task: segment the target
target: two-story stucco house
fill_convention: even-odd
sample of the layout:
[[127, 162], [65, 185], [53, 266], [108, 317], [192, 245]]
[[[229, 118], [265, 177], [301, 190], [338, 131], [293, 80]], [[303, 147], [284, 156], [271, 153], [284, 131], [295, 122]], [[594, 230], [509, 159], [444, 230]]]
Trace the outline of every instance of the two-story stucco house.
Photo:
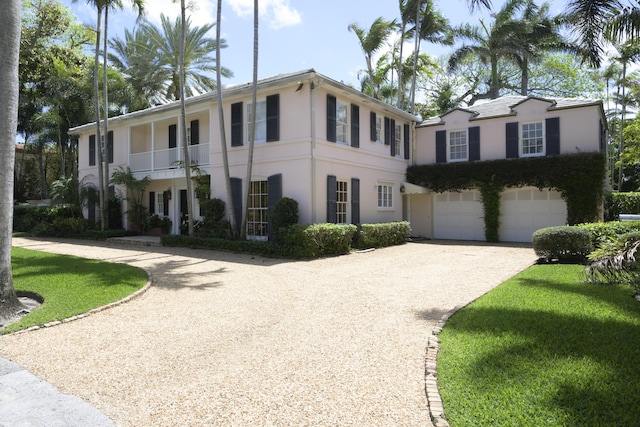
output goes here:
[[[417, 143], [412, 158], [416, 164], [467, 162], [546, 156], [584, 152], [604, 152], [606, 143], [606, 121], [601, 101], [572, 99], [546, 99], [534, 97], [512, 96], [497, 99], [467, 108], [456, 108], [438, 117], [429, 119], [419, 124], [416, 129]], [[479, 191], [466, 189], [437, 193], [415, 186], [406, 186], [405, 193], [408, 197], [409, 219], [415, 236], [439, 239], [485, 240], [483, 207]], [[505, 188], [501, 195], [500, 218], [500, 241], [530, 242], [532, 233], [539, 228], [567, 224], [567, 207], [559, 192], [547, 189], [540, 190], [535, 187]], [[586, 187], [585, 192], [594, 190]]]
[[[280, 197], [291, 197], [299, 203], [301, 223], [373, 223], [403, 220], [406, 216], [400, 191], [414, 144], [416, 117], [365, 95], [354, 89], [311, 70], [277, 76], [259, 81], [256, 110], [256, 134], [251, 183], [245, 182], [252, 89], [251, 83], [223, 89], [223, 105], [229, 164], [237, 222], [241, 213], [242, 189], [249, 185], [250, 201], [247, 234], [250, 238], [266, 239], [269, 234], [269, 210]], [[168, 104], [111, 118], [109, 122], [110, 170], [129, 166], [138, 178], [148, 176], [152, 179], [145, 195], [147, 211], [172, 218], [174, 234], [187, 211], [186, 182], [178, 163], [182, 158], [179, 102]], [[190, 157], [204, 173], [211, 176], [211, 196], [226, 200], [217, 95], [213, 92], [186, 99], [188, 138]], [[98, 171], [96, 155], [95, 124], [88, 124], [70, 130], [79, 137], [79, 178], [97, 184]], [[91, 206], [86, 212], [87, 216], [96, 215]], [[200, 212], [196, 204], [194, 212]]]

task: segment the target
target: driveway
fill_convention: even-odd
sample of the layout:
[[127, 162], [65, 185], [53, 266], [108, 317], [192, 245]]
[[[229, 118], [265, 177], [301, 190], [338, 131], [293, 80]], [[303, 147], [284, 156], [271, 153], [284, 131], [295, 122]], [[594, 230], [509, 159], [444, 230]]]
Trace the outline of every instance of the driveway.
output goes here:
[[63, 391], [88, 401], [121, 426], [216, 425], [291, 426], [431, 426], [424, 390], [425, 354], [428, 334], [442, 315], [460, 304], [466, 304], [533, 263], [536, 258], [531, 247], [443, 242], [416, 243], [339, 257], [305, 261], [274, 260], [250, 255], [172, 248], [140, 248], [80, 241], [50, 242], [15, 237], [14, 246], [125, 263], [146, 269], [153, 276], [153, 286], [137, 299], [77, 321], [32, 332], [0, 338], [0, 355], [12, 360]]

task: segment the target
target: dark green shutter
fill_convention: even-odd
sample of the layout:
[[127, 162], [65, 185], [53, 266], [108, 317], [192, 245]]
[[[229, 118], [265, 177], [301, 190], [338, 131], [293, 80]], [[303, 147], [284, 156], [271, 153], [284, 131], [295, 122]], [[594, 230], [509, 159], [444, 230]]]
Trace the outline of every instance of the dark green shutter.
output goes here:
[[267, 197], [268, 209], [267, 213], [268, 229], [268, 238], [270, 241], [273, 237], [273, 232], [271, 218], [271, 214], [276, 204], [282, 197], [282, 174], [278, 174], [267, 177]]
[[469, 146], [469, 161], [475, 161], [480, 160], [480, 126], [474, 127], [469, 127], [468, 132], [469, 140], [468, 138]]
[[234, 147], [239, 146], [243, 146], [243, 102], [231, 104], [231, 146]]
[[446, 130], [436, 131], [436, 163], [447, 163], [446, 140]]
[[384, 144], [386, 145], [390, 145], [391, 143], [391, 119], [387, 117], [384, 117]]
[[89, 138], [89, 166], [95, 166], [96, 164], [96, 135], [90, 135]]
[[164, 191], [163, 194], [163, 214], [164, 216], [168, 216], [169, 214], [169, 191]]
[[377, 117], [375, 112], [370, 112], [370, 137], [371, 141], [377, 141]]
[[545, 120], [546, 151], [546, 155], [560, 155], [560, 140], [559, 117], [554, 118], [549, 118]]
[[199, 143], [199, 120], [194, 120], [190, 122], [190, 145], [198, 145]]
[[232, 198], [234, 206], [234, 211], [233, 213], [235, 217], [236, 226], [236, 230], [239, 234], [242, 220], [242, 201], [243, 197], [242, 192], [242, 179], [238, 178], [230, 177], [231, 185]]
[[149, 207], [148, 209], [150, 214], [154, 214], [155, 212], [155, 192], [151, 191], [149, 193]]
[[279, 140], [279, 94], [268, 96], [266, 98], [266, 142], [271, 142]]
[[[99, 198], [99, 194], [95, 188], [89, 186], [87, 194], [88, 216], [88, 220], [95, 222], [96, 220], [96, 205]], [[95, 144], [95, 135], [93, 135], [94, 139]]]
[[337, 180], [336, 176], [328, 175], [327, 178], [327, 223], [337, 223]]
[[390, 120], [390, 155], [395, 158], [396, 138], [395, 120], [391, 119]]
[[360, 180], [357, 178], [352, 178], [351, 181], [352, 192], [351, 197], [351, 224], [360, 224]]
[[506, 158], [519, 158], [519, 122], [511, 122], [506, 124]]
[[331, 142], [337, 142], [336, 116], [337, 112], [336, 97], [331, 95], [327, 95], [327, 140]]
[[360, 136], [359, 129], [359, 119], [360, 115], [359, 110], [359, 106], [351, 103], [351, 146], [359, 149], [359, 140]]
[[108, 134], [107, 140], [108, 156], [108, 161], [110, 164], [114, 162], [114, 136], [113, 131], [109, 131]]
[[168, 138], [169, 138], [168, 142], [170, 150], [172, 148], [176, 148], [177, 146], [177, 125], [173, 124], [174, 125], [169, 125], [168, 131], [169, 133]]
[[410, 159], [410, 127], [407, 123], [404, 126], [404, 159]]

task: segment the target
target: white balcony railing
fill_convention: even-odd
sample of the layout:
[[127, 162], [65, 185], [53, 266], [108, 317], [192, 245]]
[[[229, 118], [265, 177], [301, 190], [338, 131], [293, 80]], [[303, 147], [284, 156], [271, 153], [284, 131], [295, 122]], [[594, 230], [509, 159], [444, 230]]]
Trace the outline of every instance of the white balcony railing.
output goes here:
[[[129, 156], [129, 166], [133, 172], [154, 171], [179, 168], [179, 162], [183, 161], [182, 147], [169, 149], [157, 150], [150, 152], [146, 152], [131, 154]], [[191, 163], [198, 165], [210, 165], [210, 155], [209, 144], [198, 144], [189, 146], [189, 154]]]

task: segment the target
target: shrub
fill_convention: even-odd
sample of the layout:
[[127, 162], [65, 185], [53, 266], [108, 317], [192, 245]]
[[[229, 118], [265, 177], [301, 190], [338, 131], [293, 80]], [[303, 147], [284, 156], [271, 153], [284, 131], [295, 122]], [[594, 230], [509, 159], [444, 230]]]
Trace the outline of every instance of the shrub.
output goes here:
[[222, 221], [225, 215], [225, 202], [218, 198], [214, 198], [212, 199], [199, 199], [199, 203], [204, 222], [216, 223]]
[[273, 239], [277, 241], [278, 239], [278, 234], [280, 229], [289, 227], [298, 223], [299, 219], [299, 209], [298, 202], [293, 199], [286, 197], [284, 197], [277, 201], [273, 209], [270, 213], [270, 219], [273, 232]]
[[402, 244], [406, 243], [406, 239], [410, 236], [410, 224], [405, 221], [400, 222], [395, 222], [375, 224], [363, 224], [359, 225], [353, 243], [354, 247], [365, 249], [368, 248], [376, 248]]
[[631, 213], [640, 214], [640, 192], [616, 192], [607, 194], [605, 198], [605, 219], [611, 221], [618, 220], [620, 213]]
[[627, 221], [623, 222], [619, 221], [614, 221], [610, 222], [586, 223], [575, 226], [587, 230], [591, 235], [591, 241], [594, 248], [596, 248], [605, 243], [613, 241], [618, 236], [636, 231], [640, 231], [640, 221]]
[[589, 232], [582, 228], [570, 226], [560, 226], [543, 228], [533, 233], [532, 239], [534, 252], [540, 257], [544, 258], [548, 261], [557, 260], [561, 261], [584, 262], [587, 256], [592, 250], [591, 236]]

